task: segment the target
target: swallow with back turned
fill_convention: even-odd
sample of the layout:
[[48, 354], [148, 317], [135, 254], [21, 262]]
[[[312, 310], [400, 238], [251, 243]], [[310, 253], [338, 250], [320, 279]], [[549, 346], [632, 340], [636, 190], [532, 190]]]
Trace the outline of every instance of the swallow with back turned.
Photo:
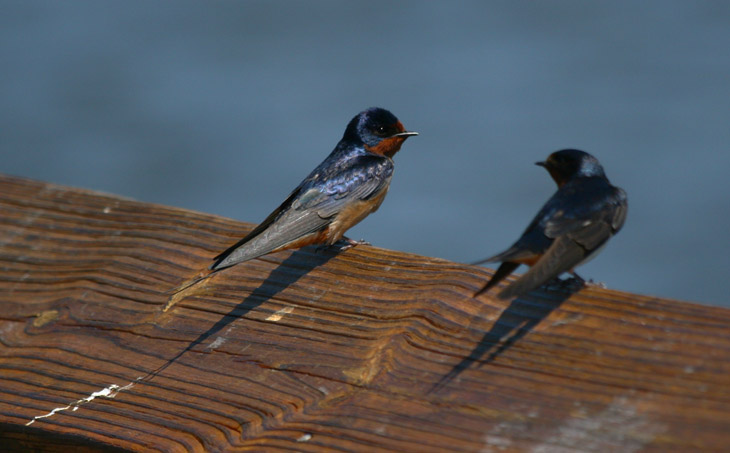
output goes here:
[[[344, 237], [345, 232], [378, 208], [386, 196], [394, 169], [393, 157], [407, 138], [419, 134], [406, 131], [401, 122], [389, 111], [381, 108], [370, 108], [356, 115], [349, 123], [342, 138], [328, 157], [311, 172], [265, 220], [239, 241], [215, 257], [212, 265], [198, 276], [172, 291], [177, 293], [223, 269], [270, 253], [317, 244], [330, 246], [344, 238], [347, 242], [345, 249], [361, 243]], [[166, 310], [175, 302], [176, 298], [168, 303]]]
[[509, 249], [473, 264], [492, 262], [501, 262], [496, 272], [483, 288], [477, 292], [475, 296], [487, 291], [509, 275], [522, 263], [531, 267], [527, 272], [500, 292], [497, 297], [504, 300], [520, 296], [537, 288], [565, 272], [570, 272], [582, 282], [581, 278], [573, 271], [575, 267], [593, 258], [613, 235], [617, 233], [623, 225], [627, 214], [627, 197], [625, 191], [610, 184], [599, 161], [587, 152], [571, 149], [553, 152], [546, 161], [535, 164], [546, 168], [559, 189], [545, 204], [528, 226], [522, 235]]

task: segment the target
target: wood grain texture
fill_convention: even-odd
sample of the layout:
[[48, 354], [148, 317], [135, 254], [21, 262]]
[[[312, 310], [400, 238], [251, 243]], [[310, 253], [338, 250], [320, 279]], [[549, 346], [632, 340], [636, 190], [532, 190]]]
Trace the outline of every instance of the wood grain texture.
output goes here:
[[10, 449], [38, 448], [62, 452], [65, 445], [78, 445], [77, 451], [379, 451], [587, 451], [648, 452], [720, 450], [730, 445], [730, 310], [631, 294], [590, 286], [572, 294], [560, 289], [539, 291], [510, 303], [473, 295], [491, 274], [488, 269], [365, 246], [344, 251], [305, 249], [274, 254], [217, 273], [163, 314], [171, 290], [209, 265], [211, 258], [249, 231], [252, 225], [198, 213], [6, 176], [0, 179], [0, 442]]

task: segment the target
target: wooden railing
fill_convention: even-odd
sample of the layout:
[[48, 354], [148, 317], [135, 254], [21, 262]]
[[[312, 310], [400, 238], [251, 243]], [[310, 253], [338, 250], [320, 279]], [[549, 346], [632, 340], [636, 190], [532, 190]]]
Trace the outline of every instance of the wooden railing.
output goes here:
[[626, 293], [589, 286], [571, 294], [560, 290], [541, 290], [511, 303], [473, 294], [491, 274], [488, 269], [366, 246], [343, 251], [310, 248], [274, 254], [229, 268], [196, 285], [166, 313], [170, 290], [205, 269], [212, 257], [246, 233], [252, 226], [223, 218], [76, 189], [4, 176], [0, 178], [0, 441], [2, 451], [230, 451], [514, 451], [579, 451], [614, 452], [723, 450], [730, 447], [730, 310]]

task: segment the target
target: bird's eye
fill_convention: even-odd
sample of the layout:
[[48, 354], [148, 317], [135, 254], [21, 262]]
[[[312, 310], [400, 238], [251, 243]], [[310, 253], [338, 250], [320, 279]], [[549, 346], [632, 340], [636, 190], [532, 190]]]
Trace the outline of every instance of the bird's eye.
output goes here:
[[378, 126], [377, 128], [376, 126], [375, 133], [378, 135], [382, 135], [380, 136], [386, 135], [386, 130], [387, 130], [386, 126]]

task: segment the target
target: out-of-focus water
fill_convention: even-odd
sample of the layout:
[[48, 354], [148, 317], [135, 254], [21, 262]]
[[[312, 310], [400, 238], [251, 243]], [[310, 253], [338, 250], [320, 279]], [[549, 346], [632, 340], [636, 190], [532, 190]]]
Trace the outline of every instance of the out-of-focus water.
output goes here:
[[396, 158], [396, 171], [389, 195], [380, 210], [349, 232], [378, 246], [468, 262], [496, 253], [512, 243], [555, 188], [546, 172], [532, 163], [563, 147], [583, 148], [600, 158], [610, 179], [629, 193], [630, 207], [626, 226], [597, 259], [583, 267], [580, 273], [616, 289], [729, 306], [730, 154], [730, 2], [720, 1], [369, 2], [215, 2], [67, 1], [0, 1], [0, 172], [114, 193], [139, 199], [223, 215], [251, 222], [261, 221], [336, 144], [350, 118], [369, 105], [387, 107], [420, 136], [408, 140]]

